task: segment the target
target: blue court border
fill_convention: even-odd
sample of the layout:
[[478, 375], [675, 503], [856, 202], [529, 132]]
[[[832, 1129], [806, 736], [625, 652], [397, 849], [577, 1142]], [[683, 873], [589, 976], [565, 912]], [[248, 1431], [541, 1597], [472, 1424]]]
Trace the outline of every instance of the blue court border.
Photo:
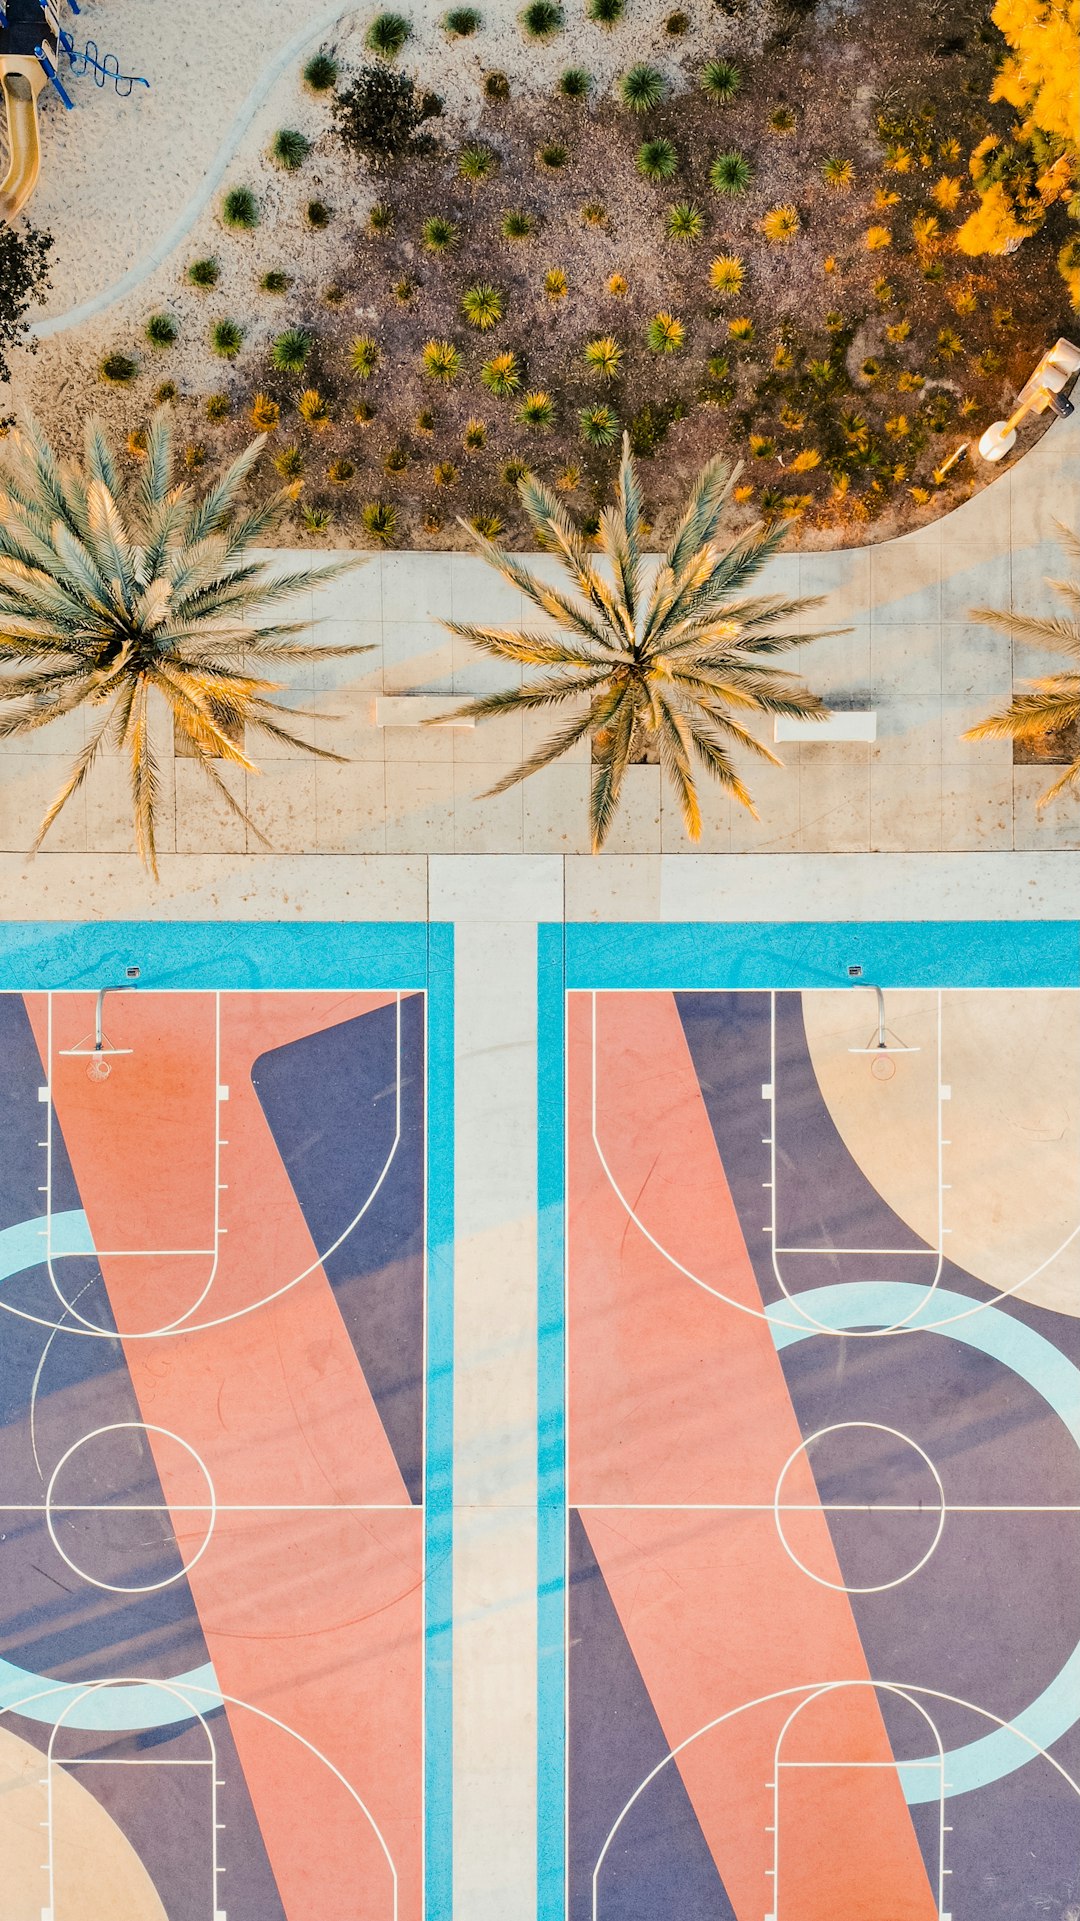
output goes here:
[[737, 923], [551, 923], [538, 928], [538, 1489], [538, 1686], [537, 1803], [538, 1921], [566, 1921], [566, 1768], [565, 1526], [566, 1522], [565, 1309], [565, 993], [572, 990], [669, 991], [850, 987], [849, 964], [862, 966], [861, 980], [887, 987], [1080, 987], [1080, 921], [990, 921]]
[[97, 987], [137, 962], [141, 969], [140, 985], [151, 990], [280, 990], [427, 991], [427, 1309], [424, 1567], [424, 1622], [425, 1914], [428, 1921], [452, 1921], [452, 1705], [453, 1275], [454, 1192], [453, 1187], [453, 926], [445, 923], [319, 923], [112, 921], [87, 923], [0, 923], [0, 991], [26, 992]]

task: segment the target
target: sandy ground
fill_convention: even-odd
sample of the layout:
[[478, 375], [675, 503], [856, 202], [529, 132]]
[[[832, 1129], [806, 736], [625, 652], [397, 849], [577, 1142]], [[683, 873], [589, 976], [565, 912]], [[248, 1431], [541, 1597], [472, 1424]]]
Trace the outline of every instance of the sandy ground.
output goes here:
[[[285, 45], [312, 23], [311, 48], [332, 45], [345, 63], [363, 58], [363, 35], [376, 6], [340, 7], [338, 26], [318, 31], [335, 4], [308, 4], [301, 17], [291, 0], [246, 0], [229, 8], [217, 0], [185, 0], [180, 8], [158, 0], [90, 0], [79, 18], [65, 17], [79, 44], [88, 38], [119, 56], [122, 69], [151, 81], [124, 100], [82, 75], [68, 82], [77, 106], [70, 114], [49, 91], [44, 96], [42, 178], [29, 211], [35, 223], [54, 234], [53, 289], [44, 312], [50, 320], [103, 290], [138, 264], [180, 215], [231, 136], [246, 99]], [[484, 0], [484, 31], [471, 39], [452, 41], [439, 28], [448, 0], [414, 0], [404, 10], [414, 32], [397, 65], [443, 95], [448, 112], [468, 122], [479, 113], [481, 74], [493, 65], [505, 68], [520, 89], [548, 90], [567, 64], [585, 64], [603, 87], [646, 53], [677, 81], [680, 44], [662, 32], [674, 0], [636, 0], [615, 32], [607, 32], [581, 17], [581, 0], [569, 0], [567, 30], [544, 46], [524, 41], [511, 0]], [[297, 55], [258, 111], [227, 169], [227, 183], [268, 171], [261, 157], [273, 130], [285, 123], [315, 135], [326, 125], [326, 106], [299, 85], [305, 54]], [[696, 25], [717, 22], [709, 40], [722, 47], [725, 23], [705, 0], [690, 0], [684, 9]], [[139, 289], [141, 306], [173, 286], [175, 261]], [[201, 250], [195, 229], [187, 257]], [[760, 0], [748, 0], [751, 18]]]

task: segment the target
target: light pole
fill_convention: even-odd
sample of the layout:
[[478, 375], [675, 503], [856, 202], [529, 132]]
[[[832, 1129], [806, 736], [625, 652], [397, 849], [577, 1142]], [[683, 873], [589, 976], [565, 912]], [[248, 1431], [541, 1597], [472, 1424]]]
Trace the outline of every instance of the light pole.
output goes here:
[[1008, 419], [994, 422], [978, 441], [978, 451], [986, 461], [995, 462], [1003, 458], [1015, 445], [1018, 425], [1030, 413], [1042, 413], [1050, 409], [1059, 417], [1068, 417], [1074, 410], [1072, 402], [1062, 396], [1062, 390], [1072, 376], [1080, 372], [1080, 347], [1062, 337], [1044, 355], [1018, 395], [1016, 408]]

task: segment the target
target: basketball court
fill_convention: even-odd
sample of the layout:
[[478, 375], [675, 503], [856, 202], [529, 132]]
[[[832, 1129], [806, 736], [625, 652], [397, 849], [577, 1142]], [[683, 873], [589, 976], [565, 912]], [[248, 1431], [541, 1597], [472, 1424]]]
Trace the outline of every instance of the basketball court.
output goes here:
[[1080, 997], [1073, 988], [888, 988], [882, 998], [856, 967], [843, 985], [818, 989], [575, 990], [566, 995], [566, 1531], [565, 1542], [566, 1904], [571, 1921], [1015, 1921], [1022, 1913], [1074, 1913], [1080, 1819], [1080, 1205]]
[[6, 1117], [0, 1186], [3, 1340], [0, 1519], [5, 1555], [0, 1673], [0, 1808], [6, 1921], [329, 1921], [418, 1921], [423, 1911], [425, 1760], [424, 1580], [427, 1365], [425, 1159], [425, 995], [418, 991], [163, 991], [121, 964], [88, 991], [0, 995]]

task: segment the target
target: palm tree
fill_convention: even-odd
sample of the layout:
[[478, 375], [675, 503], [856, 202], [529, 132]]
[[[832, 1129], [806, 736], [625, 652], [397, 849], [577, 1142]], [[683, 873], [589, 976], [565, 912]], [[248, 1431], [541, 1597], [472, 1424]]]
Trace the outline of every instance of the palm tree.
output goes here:
[[[991, 715], [966, 732], [964, 738], [975, 740], [1008, 737], [1033, 743], [1064, 732], [1080, 720], [1080, 671], [1066, 671], [1031, 679], [1028, 691], [1014, 693], [1007, 709]], [[1075, 617], [1030, 615], [980, 607], [972, 610], [972, 620], [997, 627], [1067, 656], [1074, 663], [1080, 661], [1080, 623]], [[1080, 755], [1038, 800], [1039, 809], [1067, 790], [1080, 788]], [[1080, 580], [1048, 580], [1071, 608], [1080, 611]], [[1073, 560], [1080, 560], [1080, 538], [1058, 521], [1056, 526], [1066, 551]]]
[[484, 559], [564, 631], [553, 635], [446, 621], [453, 633], [506, 660], [549, 670], [542, 678], [459, 706], [454, 718], [479, 718], [575, 702], [575, 715], [489, 792], [501, 793], [551, 763], [586, 735], [592, 740], [592, 846], [597, 853], [609, 831], [628, 766], [652, 746], [676, 793], [689, 839], [701, 838], [701, 814], [694, 760], [757, 818], [757, 812], [730, 756], [737, 746], [780, 767], [779, 759], [742, 724], [740, 713], [821, 717], [829, 713], [820, 698], [768, 659], [822, 636], [776, 631], [776, 626], [822, 601], [741, 594], [783, 540], [782, 528], [755, 525], [728, 545], [717, 541], [717, 530], [737, 475], [719, 458], [703, 468], [650, 589], [644, 579], [642, 496], [626, 433], [614, 504], [600, 518], [600, 550], [610, 563], [613, 585], [597, 570], [581, 530], [547, 487], [526, 475], [519, 490], [539, 544], [558, 554], [575, 593], [560, 592], [471, 529]]
[[241, 508], [240, 494], [266, 439], [258, 437], [200, 497], [174, 479], [169, 409], [161, 408], [146, 431], [144, 456], [132, 483], [123, 486], [98, 421], [86, 425], [84, 469], [60, 462], [32, 419], [13, 437], [0, 479], [0, 662], [12, 669], [0, 684], [0, 739], [28, 734], [83, 705], [104, 710], [43, 819], [31, 852], [36, 852], [67, 801], [79, 790], [104, 746], [129, 758], [136, 849], [156, 878], [155, 809], [160, 779], [150, 732], [151, 695], [162, 697], [210, 782], [233, 811], [248, 819], [214, 765], [219, 759], [258, 772], [241, 745], [246, 730], [337, 760], [344, 758], [299, 739], [281, 720], [296, 712], [267, 698], [283, 684], [251, 673], [254, 664], [315, 660], [365, 649], [301, 644], [287, 638], [304, 630], [304, 623], [260, 624], [259, 613], [358, 562], [271, 576], [249, 553], [270, 528], [288, 495], [278, 494], [261, 505]]
[[741, 593], [783, 541], [783, 529], [758, 525], [726, 545], [716, 536], [737, 472], [716, 458], [703, 469], [650, 589], [645, 581], [641, 490], [626, 435], [614, 503], [600, 518], [599, 548], [610, 564], [612, 584], [599, 572], [584, 535], [553, 492], [526, 475], [519, 492], [541, 547], [556, 551], [574, 592], [549, 586], [512, 556], [473, 532], [479, 550], [495, 569], [563, 630], [556, 634], [446, 622], [451, 631], [496, 657], [548, 670], [542, 678], [463, 704], [455, 718], [477, 718], [575, 703], [574, 714], [516, 769], [488, 791], [496, 795], [552, 763], [586, 735], [592, 741], [593, 769], [590, 816], [594, 852], [602, 846], [611, 826], [627, 769], [648, 748], [656, 748], [663, 771], [675, 789], [689, 838], [700, 838], [701, 819], [694, 760], [756, 817], [751, 798], [731, 759], [737, 747], [779, 766], [778, 758], [741, 723], [740, 712], [824, 717], [828, 709], [791, 674], [769, 664], [771, 657], [819, 637], [808, 633], [776, 632], [777, 626], [820, 601]]

